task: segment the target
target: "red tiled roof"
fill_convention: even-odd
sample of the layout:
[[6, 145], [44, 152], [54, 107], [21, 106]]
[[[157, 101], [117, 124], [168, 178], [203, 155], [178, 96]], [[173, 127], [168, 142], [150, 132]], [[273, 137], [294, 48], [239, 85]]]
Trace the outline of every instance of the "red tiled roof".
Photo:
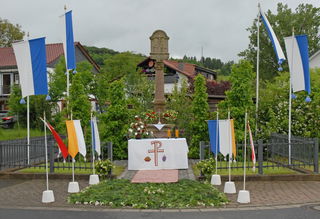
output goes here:
[[164, 60], [163, 63], [167, 66], [187, 76], [188, 77], [194, 78], [196, 75], [195, 66], [194, 64], [184, 63], [179, 62], [170, 60]]
[[[47, 64], [49, 64], [53, 62], [59, 58], [60, 56], [64, 54], [63, 46], [62, 43], [56, 43], [52, 44], [47, 44], [46, 47], [46, 52]], [[0, 67], [6, 67], [17, 66], [16, 61], [14, 53], [13, 48], [0, 48]], [[99, 71], [100, 68], [87, 53], [79, 42], [74, 43], [81, 51], [86, 57], [91, 64]]]

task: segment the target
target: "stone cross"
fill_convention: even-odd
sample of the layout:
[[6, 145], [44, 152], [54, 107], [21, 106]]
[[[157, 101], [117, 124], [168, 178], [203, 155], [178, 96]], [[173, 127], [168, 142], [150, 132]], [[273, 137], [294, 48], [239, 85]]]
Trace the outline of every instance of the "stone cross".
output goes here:
[[164, 84], [164, 67], [163, 60], [167, 60], [169, 58], [168, 47], [168, 42], [169, 38], [165, 32], [161, 30], [156, 30], [152, 35], [150, 38], [151, 42], [151, 47], [150, 58], [155, 60], [155, 73], [156, 71], [155, 80], [155, 90], [154, 107], [154, 111], [157, 112], [163, 112], [165, 108]]

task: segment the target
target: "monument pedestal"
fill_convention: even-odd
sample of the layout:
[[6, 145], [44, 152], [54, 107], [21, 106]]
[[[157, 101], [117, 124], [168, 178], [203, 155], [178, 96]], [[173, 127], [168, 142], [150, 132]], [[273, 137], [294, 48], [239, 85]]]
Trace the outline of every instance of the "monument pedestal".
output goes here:
[[[147, 127], [148, 131], [152, 131], [154, 136], [154, 138], [168, 138], [168, 129], [170, 129], [171, 131], [171, 138], [174, 138], [175, 137], [173, 131], [172, 133], [173, 126], [174, 128], [174, 124], [162, 124], [161, 125], [163, 125], [163, 126], [160, 130], [153, 124], [148, 124]], [[161, 124], [158, 124], [155, 125], [160, 125]]]

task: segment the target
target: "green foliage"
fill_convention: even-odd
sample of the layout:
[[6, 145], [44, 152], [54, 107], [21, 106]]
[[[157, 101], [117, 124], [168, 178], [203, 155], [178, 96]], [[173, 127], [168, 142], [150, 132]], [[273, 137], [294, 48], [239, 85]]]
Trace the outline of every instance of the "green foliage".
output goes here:
[[[238, 64], [233, 65], [231, 74], [230, 79], [232, 85], [230, 90], [226, 92], [226, 99], [218, 104], [219, 112], [220, 113], [219, 118], [226, 118], [229, 110], [231, 113], [231, 118], [235, 118], [235, 129], [236, 137], [237, 141], [242, 141], [243, 137], [245, 114], [246, 110], [249, 115], [254, 112], [254, 105], [252, 100], [253, 96], [253, 86], [254, 74], [252, 70], [252, 66], [249, 62], [244, 60], [240, 60]], [[254, 129], [253, 122], [250, 122], [253, 131]], [[253, 118], [253, 116], [249, 116], [249, 118]], [[249, 119], [252, 121], [254, 119]]]
[[113, 164], [111, 160], [107, 159], [108, 160], [100, 160], [96, 162], [95, 163], [95, 168], [96, 172], [100, 177], [104, 179], [109, 176], [109, 178], [111, 174], [113, 169], [115, 168], [115, 165]]
[[[54, 104], [45, 100], [46, 96], [44, 95], [39, 95], [37, 96], [31, 96], [29, 97], [30, 103], [30, 128], [37, 129], [43, 129], [43, 124], [41, 120], [38, 118], [43, 117], [44, 110], [46, 113], [46, 115], [49, 120], [51, 117], [51, 110]], [[27, 127], [27, 104], [20, 104], [20, 101], [22, 97], [21, 94], [21, 90], [19, 86], [15, 85], [12, 88], [12, 92], [9, 98], [8, 104], [10, 109], [9, 113], [16, 116], [20, 125], [23, 127]]]
[[86, 93], [86, 91], [85, 86], [81, 83], [83, 83], [82, 78], [82, 73], [79, 72], [73, 76], [72, 84], [70, 88], [70, 97], [69, 95], [70, 101], [70, 108], [72, 115], [72, 119], [80, 119], [81, 121], [82, 127], [86, 127], [89, 125], [91, 109], [91, 104], [89, 100], [88, 93]]
[[88, 52], [90, 55], [99, 66], [103, 66], [105, 61], [106, 60], [110, 58], [114, 55], [118, 54], [120, 52], [115, 51], [111, 49], [105, 48], [99, 48], [92, 46], [84, 46], [84, 47]]
[[123, 80], [118, 81], [114, 81], [110, 86], [110, 104], [108, 107], [106, 112], [101, 115], [101, 120], [104, 124], [104, 130], [102, 130], [103, 140], [105, 141], [109, 141], [113, 143], [113, 151], [114, 159], [122, 159], [127, 158], [127, 141], [126, 137], [130, 122], [130, 116], [129, 112], [127, 108], [127, 103], [125, 97], [124, 83]]
[[[101, 68], [101, 72], [96, 78], [96, 82], [97, 96], [99, 103], [105, 103], [109, 101], [109, 97], [111, 92], [109, 89], [112, 82], [119, 79], [124, 78], [125, 87], [130, 99], [129, 103], [134, 105], [136, 107], [140, 107], [140, 102], [138, 101], [144, 98], [138, 98], [140, 96], [143, 97], [147, 97], [141, 103], [142, 106], [146, 105], [150, 105], [150, 97], [153, 93], [153, 86], [150, 86], [147, 80], [138, 72], [136, 68], [138, 63], [142, 61], [144, 57], [140, 55], [135, 54], [128, 52], [120, 53], [113, 56], [105, 61], [105, 66]], [[104, 104], [100, 104], [103, 111], [106, 110]], [[138, 97], [136, 98], [131, 98], [133, 97]]]
[[[275, 81], [271, 82], [267, 81], [261, 91], [259, 110], [259, 138], [267, 138], [273, 132], [287, 134], [288, 132], [288, 127], [289, 81], [289, 72], [284, 72], [279, 76], [275, 77]], [[320, 92], [320, 69], [311, 70], [311, 79], [312, 91], [310, 96], [312, 101], [308, 103], [304, 101], [307, 95], [304, 91], [296, 93], [297, 98], [292, 100], [292, 134], [294, 135], [308, 137], [320, 137], [320, 133], [318, 128], [320, 125], [320, 112], [319, 110], [320, 100], [319, 96]]]
[[[294, 26], [295, 35], [304, 34], [308, 34], [309, 48], [309, 53], [313, 54], [320, 49], [320, 38], [318, 37], [319, 31], [318, 27], [320, 26], [320, 8], [314, 7], [310, 4], [300, 4], [294, 12], [289, 8], [287, 4], [278, 3], [277, 12], [275, 15], [269, 9], [266, 14], [271, 25], [283, 49], [285, 49], [284, 41], [284, 37], [291, 36], [292, 34], [292, 29]], [[278, 63], [276, 56], [264, 25], [260, 25], [260, 74], [261, 78], [269, 80], [273, 78], [277, 75]], [[248, 48], [239, 54], [240, 56], [244, 57], [256, 66], [256, 57], [257, 35], [257, 18], [253, 22], [252, 26], [247, 29], [250, 33], [249, 39], [250, 41]], [[288, 67], [286, 63], [283, 67], [285, 71], [288, 71]]]
[[188, 94], [188, 85], [186, 81], [184, 80], [180, 89], [175, 85], [172, 93], [169, 97], [169, 99], [167, 103], [167, 107], [177, 112], [177, 119], [175, 123], [177, 127], [182, 131], [180, 132], [183, 137], [188, 137], [189, 139], [187, 140], [190, 140], [189, 134], [190, 130], [190, 118], [192, 118], [192, 109], [190, 106], [192, 101], [189, 95]]
[[200, 161], [196, 163], [196, 168], [200, 171], [200, 175], [202, 175], [207, 179], [205, 180], [210, 180], [212, 175], [215, 173], [216, 164], [214, 159], [211, 156], [211, 158]]
[[203, 75], [199, 74], [195, 77], [194, 87], [195, 85], [194, 92], [192, 103], [192, 108], [193, 118], [191, 122], [191, 140], [189, 154], [190, 157], [195, 158], [199, 156], [199, 145], [200, 141], [208, 141], [208, 129], [206, 120], [208, 120], [209, 116], [209, 106], [207, 101], [208, 99], [208, 95], [206, 91], [206, 80]]
[[202, 183], [190, 180], [181, 180], [177, 183], [161, 183], [157, 184], [149, 183], [132, 183], [128, 180], [122, 180], [113, 180], [102, 182], [100, 184], [88, 187], [80, 193], [70, 195], [68, 199], [68, 203], [81, 204], [85, 204], [107, 206], [114, 208], [126, 207], [137, 208], [149, 208], [153, 209], [166, 208], [181, 208], [206, 207], [221, 206], [228, 202], [228, 201], [225, 195], [208, 183]]
[[24, 31], [21, 30], [21, 26], [17, 24], [15, 24], [15, 25], [9, 22], [8, 20], [0, 18], [0, 48], [3, 47], [11, 47], [12, 43], [17, 40], [22, 40], [25, 34]]

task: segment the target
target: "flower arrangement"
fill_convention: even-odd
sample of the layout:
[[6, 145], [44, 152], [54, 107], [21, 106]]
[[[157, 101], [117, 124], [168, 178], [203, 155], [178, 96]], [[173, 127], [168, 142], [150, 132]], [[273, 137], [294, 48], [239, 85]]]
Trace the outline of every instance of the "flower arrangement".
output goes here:
[[128, 132], [128, 138], [133, 138], [138, 139], [152, 137], [153, 135], [153, 133], [152, 132], [147, 130], [147, 126], [145, 122], [143, 121], [141, 117], [137, 116], [135, 116], [135, 122], [131, 123]]
[[150, 124], [155, 124], [159, 122], [159, 113], [157, 113], [153, 111], [149, 111], [145, 113], [145, 118], [147, 123]]
[[151, 124], [155, 124], [159, 123], [159, 122], [161, 118], [162, 123], [166, 124], [173, 123], [176, 121], [178, 113], [176, 111], [172, 110], [166, 110], [165, 112], [161, 113], [157, 113], [153, 111], [148, 111], [150, 112], [145, 113], [145, 116], [147, 123]]
[[116, 168], [115, 167], [113, 163], [108, 159], [106, 160], [100, 160], [95, 163], [95, 169], [98, 175], [102, 177], [102, 178], [111, 177], [112, 169]]
[[174, 123], [176, 121], [178, 113], [176, 111], [172, 110], [168, 110], [162, 113], [163, 122], [168, 124], [170, 123]]

